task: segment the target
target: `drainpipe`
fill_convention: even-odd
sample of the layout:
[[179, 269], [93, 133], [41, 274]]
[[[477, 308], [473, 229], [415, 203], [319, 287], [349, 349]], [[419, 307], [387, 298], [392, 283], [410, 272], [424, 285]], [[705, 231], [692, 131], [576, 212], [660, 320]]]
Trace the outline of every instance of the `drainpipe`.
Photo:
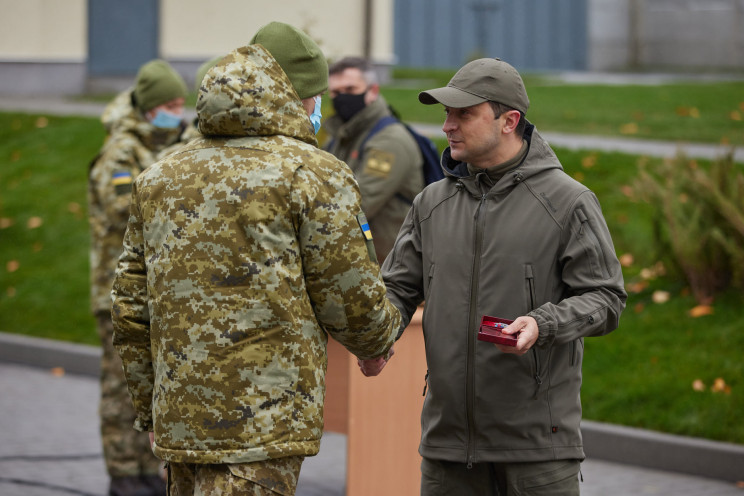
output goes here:
[[364, 22], [363, 31], [363, 54], [365, 59], [371, 60], [372, 52], [372, 24], [373, 6], [372, 4], [373, 0], [364, 0], [363, 24]]

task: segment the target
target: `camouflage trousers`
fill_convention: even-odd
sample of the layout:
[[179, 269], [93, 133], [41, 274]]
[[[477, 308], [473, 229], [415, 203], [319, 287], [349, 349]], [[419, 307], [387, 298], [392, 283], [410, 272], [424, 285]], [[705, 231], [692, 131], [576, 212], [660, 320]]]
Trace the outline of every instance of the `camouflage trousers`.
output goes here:
[[136, 415], [127, 388], [121, 360], [112, 343], [113, 329], [110, 313], [96, 313], [97, 328], [103, 351], [101, 363], [99, 416], [104, 458], [108, 474], [112, 477], [116, 477], [160, 474], [161, 462], [152, 454], [148, 433], [137, 432], [133, 426]]
[[167, 463], [168, 479], [168, 496], [291, 496], [295, 494], [299, 474], [304, 457], [300, 455], [257, 462], [236, 464], [205, 464]]

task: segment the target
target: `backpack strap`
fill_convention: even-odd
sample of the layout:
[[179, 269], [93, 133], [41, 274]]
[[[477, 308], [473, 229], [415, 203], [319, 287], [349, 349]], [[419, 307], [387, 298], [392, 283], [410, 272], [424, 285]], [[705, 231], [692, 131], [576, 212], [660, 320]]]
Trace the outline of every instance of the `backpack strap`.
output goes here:
[[358, 151], [360, 157], [364, 147], [370, 138], [389, 125], [400, 121], [393, 116], [389, 115], [383, 117], [378, 120], [369, 132], [359, 147]]

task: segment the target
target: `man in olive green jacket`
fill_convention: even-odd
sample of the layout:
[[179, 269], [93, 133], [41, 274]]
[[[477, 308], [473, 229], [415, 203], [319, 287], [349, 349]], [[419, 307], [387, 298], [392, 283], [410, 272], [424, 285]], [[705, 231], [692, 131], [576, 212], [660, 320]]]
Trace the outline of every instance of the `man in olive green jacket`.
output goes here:
[[401, 225], [414, 198], [424, 188], [423, 161], [420, 150], [414, 139], [401, 123], [397, 122], [386, 126], [369, 138], [370, 132], [381, 119], [392, 115], [387, 103], [381, 94], [375, 71], [366, 60], [355, 57], [347, 57], [331, 65], [329, 71], [329, 92], [336, 114], [325, 121], [324, 126], [333, 138], [324, 147], [349, 166], [357, 179], [362, 196], [362, 208], [368, 219], [374, 236], [374, 244], [378, 259], [381, 264], [391, 250]]
[[[497, 59], [479, 59], [462, 67], [446, 87], [420, 93], [419, 100], [425, 104], [442, 103], [447, 115], [443, 128], [450, 144], [440, 159], [446, 178], [427, 187], [416, 199], [391, 253], [382, 267], [389, 296], [408, 323], [418, 304], [425, 300], [423, 320], [427, 365], [427, 391], [422, 413], [422, 494], [494, 495], [577, 494], [579, 465], [584, 456], [581, 433], [581, 369], [585, 337], [605, 335], [617, 327], [626, 299], [621, 269], [596, 195], [566, 174], [554, 153], [524, 116], [530, 104], [520, 76], [512, 66]], [[519, 336], [515, 347], [477, 339], [483, 315], [515, 321], [502, 332]], [[386, 361], [379, 359], [360, 362], [367, 376], [379, 373]]]
[[155, 455], [167, 461], [173, 494], [206, 494], [229, 486], [235, 494], [293, 494], [303, 457], [317, 454], [323, 427], [327, 339], [330, 335], [363, 360], [387, 354], [400, 327], [400, 314], [386, 298], [378, 265], [372, 258], [371, 235], [361, 208], [359, 191], [350, 169], [332, 155], [317, 148], [314, 126], [320, 123], [320, 94], [327, 89], [327, 64], [319, 47], [304, 33], [283, 23], [272, 23], [260, 29], [249, 45], [232, 51], [207, 72], [197, 99], [200, 137], [149, 168], [135, 181], [129, 225], [113, 291], [115, 336], [114, 343], [122, 356], [140, 430], [153, 431]]
[[177, 140], [182, 130], [179, 117], [174, 118], [169, 128], [161, 126], [162, 112], [177, 115], [182, 112], [186, 94], [186, 84], [165, 60], [153, 60], [143, 65], [138, 72], [134, 88], [120, 95], [107, 108], [100, 120], [110, 134], [99, 155], [92, 163], [89, 172], [88, 192], [91, 240], [90, 260], [91, 304], [103, 350], [101, 365], [101, 398], [99, 410], [104, 458], [111, 481], [109, 492], [111, 496], [144, 496], [164, 493], [164, 484], [160, 475], [160, 462], [152, 454], [147, 436], [135, 431], [132, 426], [135, 415], [127, 390], [120, 359], [112, 346], [111, 289], [129, 214], [132, 181], [145, 169], [153, 163], [158, 152]]

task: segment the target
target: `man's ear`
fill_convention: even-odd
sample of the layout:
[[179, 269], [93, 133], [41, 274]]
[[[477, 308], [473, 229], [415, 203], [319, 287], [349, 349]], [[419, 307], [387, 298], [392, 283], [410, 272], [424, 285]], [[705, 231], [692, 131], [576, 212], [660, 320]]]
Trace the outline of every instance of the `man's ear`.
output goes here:
[[513, 133], [518, 125], [522, 117], [520, 112], [516, 110], [512, 110], [504, 113], [504, 125], [501, 132], [508, 133]]
[[370, 84], [367, 90], [365, 97], [365, 104], [368, 105], [377, 100], [380, 93], [380, 88], [379, 84]]

